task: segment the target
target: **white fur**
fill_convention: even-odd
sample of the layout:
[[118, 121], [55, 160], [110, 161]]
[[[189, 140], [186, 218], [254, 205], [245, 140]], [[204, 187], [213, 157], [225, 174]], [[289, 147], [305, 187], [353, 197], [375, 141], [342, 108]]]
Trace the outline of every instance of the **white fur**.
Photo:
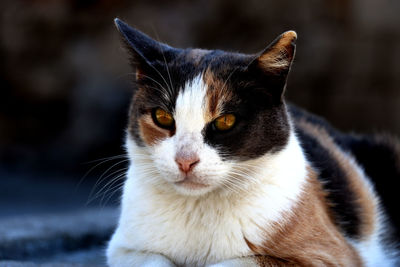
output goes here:
[[164, 256], [156, 253], [141, 252], [139, 251], [126, 249], [120, 248], [122, 249], [108, 249], [108, 266], [129, 267], [133, 267], [137, 266], [144, 267], [175, 267], [176, 265], [170, 260]]
[[[107, 253], [108, 261], [111, 266], [172, 266], [173, 262], [181, 265], [190, 266], [212, 264], [216, 266], [247, 265], [252, 266], [254, 258], [237, 258], [253, 255], [244, 238], [256, 245], [262, 245], [274, 230], [270, 226], [274, 223], [284, 223], [283, 212], [290, 212], [298, 197], [307, 178], [306, 161], [295, 134], [291, 133], [287, 146], [280, 153], [268, 154], [256, 159], [245, 161], [222, 161], [216, 149], [204, 143], [201, 131], [207, 123], [206, 104], [206, 96], [207, 88], [200, 75], [185, 85], [185, 89], [177, 98], [174, 116], [176, 127], [175, 134], [148, 147], [138, 147], [128, 134], [126, 145], [131, 162], [124, 188], [119, 225], [110, 242]], [[358, 173], [358, 175], [373, 198], [377, 216], [374, 233], [361, 241], [347, 239], [361, 255], [365, 266], [395, 266], [395, 255], [383, 246], [382, 237], [385, 228], [383, 216], [379, 210], [379, 201], [368, 178], [351, 155], [346, 155], [347, 160]], [[184, 178], [174, 159], [178, 151], [197, 154], [200, 160], [192, 172], [197, 182], [208, 185], [200, 189], [189, 189], [176, 184]]]
[[[223, 194], [217, 190], [200, 197], [186, 196], [169, 187], [167, 183], [160, 183], [158, 187], [144, 181], [150, 178], [141, 174], [140, 167], [133, 162], [128, 173], [128, 178], [125, 184], [122, 205], [122, 210], [119, 226], [111, 241], [110, 249], [117, 247], [140, 251], [149, 251], [165, 255], [177, 263], [191, 265], [217, 262], [228, 259], [252, 254], [245, 241], [244, 237], [256, 245], [261, 245], [265, 240], [265, 234], [272, 230], [267, 227], [274, 222], [278, 222], [282, 219], [281, 212], [290, 210], [300, 192], [306, 176], [304, 157], [296, 139], [293, 135], [286, 149], [274, 156], [267, 155], [251, 163], [265, 169], [253, 177], [261, 181], [248, 190], [242, 191], [241, 195], [231, 194]], [[130, 143], [131, 152], [140, 148]], [[293, 162], [290, 167], [286, 162]]]
[[[272, 223], [283, 222], [282, 212], [289, 212], [297, 200], [307, 176], [305, 159], [297, 139], [292, 132], [286, 148], [274, 154], [267, 154], [257, 159], [242, 162], [222, 161], [216, 150], [203, 142], [201, 132], [206, 122], [204, 108], [206, 88], [201, 77], [196, 77], [177, 98], [176, 111], [174, 115], [176, 122], [176, 135], [159, 142], [151, 147], [138, 147], [128, 135], [127, 148], [131, 162], [123, 192], [122, 207], [119, 225], [110, 242], [107, 253], [110, 265], [121, 250], [163, 254], [178, 264], [190, 266], [209, 264], [252, 254], [244, 238], [256, 245], [261, 245], [273, 230], [269, 227]], [[191, 190], [175, 185], [182, 177], [174, 160], [175, 152], [180, 149], [199, 154], [200, 161], [193, 171], [197, 180], [208, 185], [205, 189]], [[131, 253], [134, 258], [136, 253]]]
[[204, 82], [203, 77], [199, 75], [185, 85], [185, 90], [177, 96], [174, 116], [176, 124], [176, 129], [177, 133], [200, 133], [203, 129], [206, 122], [205, 117], [206, 112], [205, 109], [207, 86]]
[[231, 259], [221, 262], [214, 264], [209, 265], [206, 267], [252, 267], [259, 266], [256, 259], [253, 257], [242, 257], [244, 258], [239, 258]]

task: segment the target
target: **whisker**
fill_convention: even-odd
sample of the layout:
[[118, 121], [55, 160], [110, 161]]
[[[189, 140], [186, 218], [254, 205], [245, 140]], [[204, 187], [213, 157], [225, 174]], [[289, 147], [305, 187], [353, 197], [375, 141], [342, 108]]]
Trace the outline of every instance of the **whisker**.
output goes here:
[[[149, 76], [142, 73], [140, 73], [139, 76], [149, 79], [159, 85], [160, 87], [161, 88], [167, 91], [168, 91], [163, 85], [153, 78]], [[168, 88], [168, 83], [167, 86]]]
[[[145, 86], [156, 90], [163, 95], [166, 101], [170, 101], [172, 98], [172, 93], [170, 89], [166, 89], [163, 85], [153, 78], [147, 75], [140, 73], [139, 76], [146, 78], [157, 84], [160, 88], [155, 87], [147, 85]], [[121, 77], [129, 75], [135, 75], [136, 77], [136, 73], [128, 73], [122, 76]], [[138, 86], [138, 81], [131, 81], [136, 85], [134, 86]], [[168, 85], [167, 86], [168, 88]]]
[[109, 202], [113, 195], [117, 192], [123, 187], [123, 183], [119, 183], [121, 184], [117, 184], [117, 186], [112, 189], [113, 192], [111, 193], [107, 199], [104, 204], [104, 206]]
[[[163, 80], [168, 89], [172, 92], [172, 90], [169, 86], [166, 80], [163, 76], [157, 69], [158, 68], [156, 68], [150, 64], [150, 68], [151, 66]], [[153, 81], [155, 81], [154, 78]], [[142, 75], [144, 74], [139, 74]], [[149, 78], [148, 75], [147, 77]]]
[[123, 179], [122, 179], [125, 175], [125, 173], [123, 173], [113, 178], [113, 182], [108, 185], [108, 189], [106, 190], [102, 193], [102, 197], [100, 201], [100, 203], [103, 203], [105, 197], [109, 192], [114, 190], [114, 189], [119, 187], [119, 186], [123, 184]]
[[[139, 75], [146, 78], [147, 78], [156, 83], [161, 87], [159, 88], [156, 87], [145, 85], [149, 88], [155, 89], [157, 91], [161, 94], [165, 101], [167, 103], [171, 102], [173, 98], [173, 94], [172, 89], [171, 90], [167, 83], [167, 89], [163, 86], [157, 81], [151, 77], [147, 75], [141, 74]], [[167, 106], [164, 107], [167, 109]]]
[[[161, 50], [164, 62], [167, 72], [167, 73], [169, 77], [170, 85], [171, 91], [173, 87], [173, 85], [169, 69], [165, 56], [164, 50], [161, 47], [160, 43], [159, 42], [160, 50]], [[157, 32], [156, 33], [155, 29], [153, 29], [155, 32], [157, 39], [159, 39]]]
[[153, 30], [155, 34], [158, 41], [159, 49], [161, 50], [164, 62], [170, 82], [170, 88], [172, 91], [173, 86], [171, 77], [168, 65], [166, 60], [164, 51], [161, 46], [159, 37], [157, 32], [155, 28], [153, 26]]
[[115, 181], [116, 180], [125, 175], [126, 175], [125, 171], [123, 170], [119, 170], [119, 171], [116, 175], [116, 176], [111, 179], [104, 185], [103, 185], [101, 189], [96, 192], [97, 193], [92, 196], [91, 196], [89, 201], [90, 201], [97, 198], [97, 197], [105, 191], [107, 187], [112, 185]]
[[103, 173], [97, 180], [92, 189], [89, 195], [90, 197], [93, 194], [95, 189], [96, 189], [97, 185], [101, 183], [103, 180], [102, 178], [112, 169], [116, 166], [122, 163], [129, 161], [129, 159], [124, 159], [126, 160], [122, 160], [114, 164], [110, 167], [104, 172]]
[[[98, 193], [94, 194], [95, 187], [92, 191], [94, 191], [90, 193], [89, 198], [90, 200], [95, 199], [97, 198], [99, 194], [101, 194], [102, 191], [105, 190], [106, 187], [111, 185], [114, 181], [115, 177], [110, 180], [104, 185], [103, 185], [101, 189], [96, 192]], [[116, 178], [117, 177], [121, 175], [123, 175], [122, 176], [126, 174], [126, 169], [121, 169], [115, 172], [116, 176], [117, 174]]]
[[96, 168], [101, 165], [105, 163], [113, 160], [128, 157], [124, 154], [120, 154], [122, 155], [119, 155], [108, 157], [91, 161], [90, 161], [84, 164], [94, 163], [92, 162], [102, 161], [96, 164], [96, 165], [92, 167], [84, 174], [75, 187], [75, 190], [77, 190], [84, 180], [89, 174], [90, 173]]
[[237, 170], [231, 170], [229, 171], [230, 173], [238, 175], [244, 178], [252, 177], [252, 175], [257, 175], [258, 173], [251, 170], [241, 170], [235, 169]]
[[[223, 185], [229, 189], [231, 191], [232, 191], [237, 194], [240, 194], [241, 190], [242, 192], [242, 188], [240, 188], [237, 184], [232, 181], [228, 179], [227, 179], [223, 181]], [[229, 175], [228, 178], [230, 178]]]
[[94, 160], [93, 160], [86, 162], [82, 163], [85, 164], [89, 164], [100, 161], [105, 160], [111, 159], [110, 160], [114, 159], [127, 157], [127, 155], [125, 154], [121, 154], [119, 155], [118, 155], [107, 157], [102, 158]]

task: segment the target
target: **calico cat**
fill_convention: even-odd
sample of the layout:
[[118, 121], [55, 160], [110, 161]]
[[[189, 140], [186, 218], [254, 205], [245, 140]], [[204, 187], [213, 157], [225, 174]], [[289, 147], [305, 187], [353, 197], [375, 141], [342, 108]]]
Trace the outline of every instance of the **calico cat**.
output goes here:
[[108, 264], [113, 267], [132, 266], [396, 266], [397, 254], [385, 241], [386, 224], [379, 200], [366, 170], [369, 164], [352, 152], [362, 143], [386, 147], [393, 157], [390, 171], [394, 177], [400, 177], [400, 147], [396, 140], [382, 142], [341, 134], [321, 119], [285, 102], [284, 95], [287, 77], [295, 54], [296, 33], [292, 31], [285, 32], [260, 53], [253, 55], [201, 49], [177, 49], [156, 41], [116, 18], [115, 23], [132, 57], [132, 64], [136, 70], [136, 87], [130, 111], [126, 142], [126, 148], [131, 162], [124, 186], [119, 224], [108, 246], [107, 253]]

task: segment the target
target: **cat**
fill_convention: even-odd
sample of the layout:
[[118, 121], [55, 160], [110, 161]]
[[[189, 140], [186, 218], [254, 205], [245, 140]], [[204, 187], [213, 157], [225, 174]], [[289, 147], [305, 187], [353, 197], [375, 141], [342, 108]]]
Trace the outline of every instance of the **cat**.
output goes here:
[[130, 110], [126, 141], [126, 149], [131, 163], [124, 184], [119, 224], [108, 245], [107, 252], [108, 265], [113, 267], [134, 266], [395, 266], [398, 258], [396, 250], [385, 241], [388, 227], [377, 194], [367, 172], [368, 166], [351, 152], [359, 142], [384, 147], [396, 156], [391, 167], [393, 175], [400, 177], [400, 155], [400, 146], [395, 138], [364, 138], [340, 133], [322, 119], [286, 102], [284, 98], [287, 78], [294, 58], [297, 35], [294, 31], [285, 32], [260, 53], [250, 55], [214, 50], [174, 48], [154, 40], [116, 18], [115, 23], [132, 58], [131, 62], [136, 71], [136, 86]]

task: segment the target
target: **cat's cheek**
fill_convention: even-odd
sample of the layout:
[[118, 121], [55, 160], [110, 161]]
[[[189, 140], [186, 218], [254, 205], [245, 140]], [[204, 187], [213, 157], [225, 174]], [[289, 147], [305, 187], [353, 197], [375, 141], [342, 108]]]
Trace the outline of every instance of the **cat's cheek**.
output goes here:
[[214, 148], [207, 146], [209, 145], [204, 145], [203, 148], [199, 154], [200, 156], [200, 162], [194, 170], [194, 174], [204, 183], [209, 185], [215, 187], [219, 186], [223, 181], [228, 172], [229, 168], [228, 164], [226, 164], [222, 161], [217, 152]]
[[154, 166], [166, 181], [173, 183], [179, 181], [181, 178], [179, 169], [174, 159], [175, 157], [175, 147], [172, 138], [168, 138], [154, 144], [151, 148], [154, 164]]
[[159, 143], [169, 137], [169, 130], [163, 129], [162, 129], [154, 124], [150, 115], [144, 115], [139, 118], [138, 121], [140, 133], [140, 136], [145, 143], [149, 146], [153, 146]]

